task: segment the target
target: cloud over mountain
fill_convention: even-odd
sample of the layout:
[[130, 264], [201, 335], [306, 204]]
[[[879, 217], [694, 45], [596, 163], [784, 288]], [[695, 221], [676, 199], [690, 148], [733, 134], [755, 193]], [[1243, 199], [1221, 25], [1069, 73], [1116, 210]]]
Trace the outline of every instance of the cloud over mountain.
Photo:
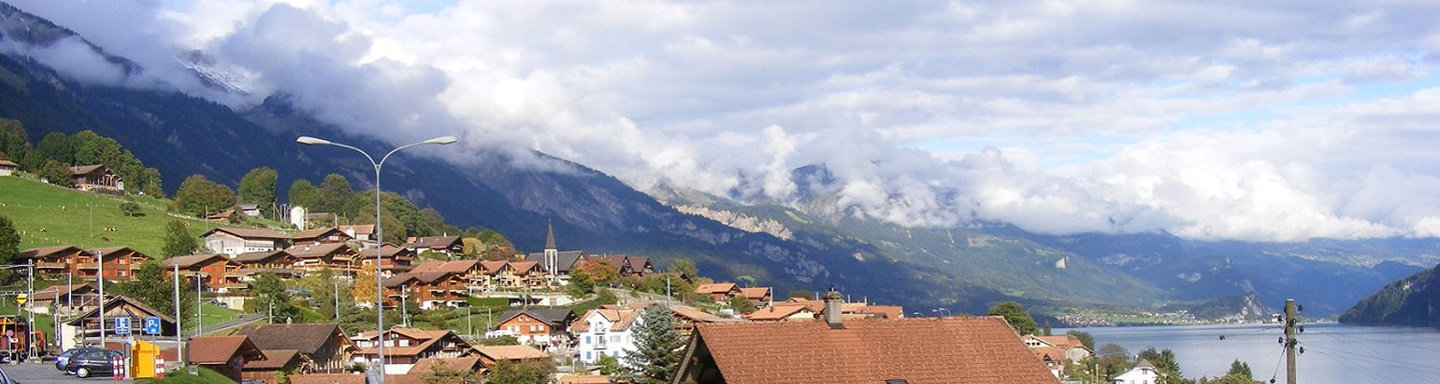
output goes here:
[[[138, 62], [145, 71], [131, 74], [64, 42], [45, 49], [10, 47], [41, 59], [83, 82], [171, 88], [243, 109], [280, 93], [324, 122], [396, 144], [458, 131], [465, 144], [535, 149], [603, 170], [641, 188], [661, 181], [744, 199], [790, 202], [798, 192], [791, 170], [822, 163], [835, 178], [838, 204], [871, 217], [916, 226], [962, 225], [976, 220], [1001, 221], [1048, 233], [1168, 231], [1187, 238], [1289, 241], [1318, 237], [1440, 236], [1440, 153], [1432, 149], [1440, 135], [1440, 91], [1436, 75], [1440, 6], [1423, 2], [1378, 5], [1228, 2], [1014, 2], [986, 4], [784, 2], [767, 4], [664, 2], [486, 2], [318, 1], [62, 2], [23, 0], [11, 4], [76, 31], [109, 52]], [[208, 86], [185, 75], [198, 56], [207, 67], [233, 75], [244, 94]]]

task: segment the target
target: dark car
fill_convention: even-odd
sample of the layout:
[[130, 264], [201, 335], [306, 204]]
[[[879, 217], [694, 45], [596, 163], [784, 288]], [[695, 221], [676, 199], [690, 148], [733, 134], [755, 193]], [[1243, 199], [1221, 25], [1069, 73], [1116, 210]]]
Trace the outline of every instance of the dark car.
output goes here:
[[69, 358], [65, 366], [65, 372], [74, 374], [78, 377], [83, 378], [98, 374], [111, 375], [115, 374], [113, 362], [114, 358], [123, 358], [124, 354], [119, 351], [107, 349], [93, 348], [83, 348], [74, 352]]
[[69, 360], [69, 358], [77, 352], [88, 348], [84, 347], [79, 347], [67, 350], [63, 352], [56, 357], [56, 365], [57, 370], [61, 371], [69, 375], [69, 373], [66, 369], [66, 365]]
[[0, 369], [0, 384], [18, 384], [18, 382], [14, 380], [2, 369]]

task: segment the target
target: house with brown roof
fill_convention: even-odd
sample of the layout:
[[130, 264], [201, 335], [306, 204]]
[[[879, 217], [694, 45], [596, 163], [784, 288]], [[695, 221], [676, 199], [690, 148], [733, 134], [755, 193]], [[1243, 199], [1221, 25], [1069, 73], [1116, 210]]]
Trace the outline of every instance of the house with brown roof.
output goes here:
[[468, 280], [461, 274], [445, 271], [417, 272], [413, 271], [382, 280], [382, 284], [386, 290], [386, 306], [395, 306], [403, 300], [417, 302], [422, 309], [432, 309], [444, 306], [455, 307], [463, 306], [468, 296]]
[[344, 232], [352, 238], [363, 242], [374, 243], [375, 239], [374, 233], [375, 231], [375, 227], [372, 223], [367, 225], [342, 225], [338, 227], [342, 232]]
[[476, 378], [483, 377], [488, 367], [483, 364], [481, 356], [477, 355], [453, 358], [423, 358], [415, 362], [406, 375], [415, 376], [422, 376], [429, 372], [437, 365], [442, 366], [449, 370], [457, 372], [464, 372], [472, 374]]
[[741, 295], [740, 287], [733, 283], [713, 283], [711, 284], [701, 284], [695, 288], [695, 293], [710, 297], [712, 301], [718, 303], [726, 301], [733, 296]]
[[248, 336], [240, 335], [236, 336], [212, 336], [194, 337], [189, 340], [188, 346], [185, 350], [187, 354], [187, 361], [191, 364], [195, 364], [215, 371], [220, 374], [237, 382], [241, 380], [243, 367], [253, 362], [267, 359], [266, 355], [250, 340]]
[[241, 280], [244, 275], [240, 272], [241, 265], [223, 254], [200, 254], [198, 255], [174, 256], [160, 262], [168, 276], [175, 273], [173, 267], [178, 266], [180, 276], [192, 279], [199, 279], [206, 289], [218, 292], [241, 291], [247, 289], [248, 285]]
[[526, 345], [506, 345], [504, 346], [484, 346], [476, 347], [482, 364], [488, 367], [493, 367], [498, 361], [506, 361], [514, 363], [529, 361], [543, 361], [552, 358], [549, 354], [532, 346]]
[[272, 273], [284, 278], [300, 278], [304, 271], [298, 268], [303, 260], [283, 250], [274, 251], [249, 252], [236, 255], [232, 260], [240, 265], [239, 273], [245, 277], [241, 281], [253, 281], [256, 276], [261, 273]]
[[239, 228], [216, 228], [202, 234], [205, 246], [213, 252], [222, 253], [233, 257], [242, 253], [280, 250], [287, 248], [291, 236], [276, 231], [265, 229]]
[[67, 285], [63, 284], [55, 285], [37, 290], [28, 299], [33, 302], [33, 309], [38, 313], [50, 313], [50, 308], [54, 306], [57, 317], [62, 318], [68, 318], [75, 313], [89, 310], [98, 304], [98, 290], [96, 286], [85, 283]]
[[652, 274], [657, 273], [655, 267], [648, 257], [629, 257], [627, 261], [629, 265], [630, 276], [641, 277]]
[[1076, 336], [1067, 334], [1049, 336], [1035, 335], [1022, 335], [1022, 339], [1026, 346], [1034, 352], [1035, 356], [1045, 363], [1058, 378], [1062, 374], [1066, 365], [1089, 357], [1092, 353]]
[[[425, 330], [410, 328], [392, 328], [384, 332], [386, 363], [386, 372], [405, 372], [416, 362], [424, 358], [454, 358], [477, 355], [477, 349], [450, 330]], [[367, 364], [373, 364], [378, 361], [379, 354], [377, 340], [382, 339], [373, 331], [368, 331], [351, 338], [358, 349], [351, 356], [352, 361]]]
[[749, 287], [747, 288], [739, 288], [740, 292], [739, 296], [743, 296], [758, 308], [769, 305], [772, 300], [772, 287]]
[[1032, 355], [1001, 316], [885, 320], [860, 319], [842, 322], [837, 303], [842, 299], [836, 293], [833, 314], [822, 321], [748, 322], [697, 324], [695, 332], [684, 352], [679, 371], [672, 383], [728, 383], [732, 384], [769, 383], [880, 383], [904, 381], [913, 384], [936, 383], [1059, 383], [1057, 379]]
[[813, 321], [819, 313], [810, 306], [804, 304], [790, 303], [773, 303], [775, 304], [757, 310], [749, 314], [747, 319], [751, 321], [763, 322], [778, 321]]
[[[380, 248], [380, 259], [381, 263], [380, 274], [382, 278], [388, 278], [400, 274], [413, 271], [415, 267], [416, 254], [408, 248], [399, 247], [388, 243]], [[373, 247], [359, 251], [357, 258], [359, 265], [363, 266], [374, 265], [376, 252]]]
[[161, 320], [161, 336], [173, 337], [176, 333], [175, 319], [165, 311], [157, 310], [131, 297], [108, 294], [104, 305], [92, 307], [82, 312], [78, 312], [61, 326], [58, 333], [64, 336], [57, 338], [61, 343], [61, 350], [67, 350], [81, 344], [98, 345], [101, 330], [99, 312], [103, 308], [106, 324], [104, 331], [106, 337], [116, 340], [126, 337], [115, 332], [114, 319], [121, 317], [131, 318], [131, 324], [138, 327], [146, 317], [155, 317]]
[[142, 263], [151, 260], [150, 256], [128, 247], [108, 247], [91, 250], [91, 254], [95, 255], [94, 260], [86, 260], [82, 255], [78, 260], [77, 269], [83, 277], [92, 278], [103, 271], [103, 277], [108, 281], [126, 281], [133, 280], [135, 273], [139, 270]]
[[123, 178], [109, 169], [108, 167], [102, 164], [95, 165], [88, 165], [68, 167], [73, 179], [75, 188], [83, 190], [106, 189], [124, 191]]
[[494, 327], [497, 331], [502, 331], [506, 334], [515, 336], [520, 343], [540, 346], [544, 351], [554, 347], [568, 346], [573, 340], [569, 331], [569, 325], [579, 317], [570, 309], [544, 309], [528, 308], [517, 310], [509, 310], [503, 313]]
[[409, 249], [417, 254], [421, 254], [427, 251], [442, 254], [448, 256], [458, 255], [463, 253], [463, 243], [459, 236], [428, 236], [415, 238], [401, 246]]
[[[44, 276], [48, 279], [61, 278], [64, 274], [69, 273], [73, 276], [85, 278], [78, 271], [77, 266], [83, 259], [94, 264], [94, 253], [69, 245], [54, 246], [25, 249], [17, 253], [17, 261], [23, 263], [33, 260], [37, 274]], [[93, 273], [87, 280], [94, 280]]]
[[19, 170], [19, 165], [11, 161], [3, 159], [0, 159], [0, 177], [9, 176]]
[[300, 354], [295, 350], [288, 350], [262, 349], [261, 353], [267, 358], [260, 360], [247, 362], [240, 370], [241, 382], [252, 383], [262, 382], [268, 384], [278, 384], [276, 377], [277, 373], [300, 372], [303, 362]]
[[285, 250], [301, 260], [299, 268], [309, 271], [317, 271], [324, 268], [329, 268], [353, 275], [357, 259], [361, 257], [358, 252], [345, 243], [322, 243], [320, 244], [306, 244], [293, 246]]
[[291, 244], [296, 245], [303, 245], [307, 244], [312, 245], [334, 243], [346, 243], [354, 238], [337, 227], [322, 227], [301, 231], [291, 235]]
[[[243, 327], [236, 334], [249, 336], [254, 344], [272, 358], [276, 357], [270, 350], [289, 350], [296, 354], [299, 363], [296, 367], [300, 373], [343, 373], [350, 367], [352, 353], [357, 349], [336, 323], [302, 323], [300, 324], [262, 324]], [[274, 365], [273, 361], [267, 364]]]
[[552, 280], [549, 272], [539, 263], [531, 261], [519, 261], [515, 262], [508, 262], [505, 267], [501, 268], [497, 276], [501, 286], [514, 289], [527, 288], [534, 288], [547, 287]]

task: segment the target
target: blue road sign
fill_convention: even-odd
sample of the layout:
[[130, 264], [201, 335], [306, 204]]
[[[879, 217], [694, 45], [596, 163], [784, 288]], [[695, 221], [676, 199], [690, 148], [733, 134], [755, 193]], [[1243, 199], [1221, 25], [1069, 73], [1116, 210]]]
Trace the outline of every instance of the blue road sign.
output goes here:
[[115, 333], [121, 335], [129, 335], [131, 332], [130, 326], [131, 326], [130, 318], [126, 317], [116, 317], [115, 320]]
[[146, 317], [143, 321], [143, 333], [149, 335], [157, 335], [161, 334], [161, 320], [157, 317]]

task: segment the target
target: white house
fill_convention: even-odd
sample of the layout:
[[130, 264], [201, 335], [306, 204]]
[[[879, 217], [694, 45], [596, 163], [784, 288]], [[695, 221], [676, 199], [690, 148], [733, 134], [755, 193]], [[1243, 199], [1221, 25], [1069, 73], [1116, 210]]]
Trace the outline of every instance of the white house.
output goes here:
[[633, 338], [631, 331], [640, 320], [640, 315], [643, 309], [630, 309], [608, 308], [602, 307], [588, 311], [579, 321], [572, 325], [571, 329], [579, 341], [578, 352], [580, 359], [587, 364], [595, 364], [602, 355], [608, 355], [620, 359], [635, 349]]
[[1127, 371], [1114, 377], [1112, 381], [1115, 384], [1156, 384], [1159, 376], [1154, 365], [1146, 359], [1141, 358], [1134, 367]]
[[17, 164], [8, 160], [0, 159], [0, 176], [9, 176], [19, 169]]

